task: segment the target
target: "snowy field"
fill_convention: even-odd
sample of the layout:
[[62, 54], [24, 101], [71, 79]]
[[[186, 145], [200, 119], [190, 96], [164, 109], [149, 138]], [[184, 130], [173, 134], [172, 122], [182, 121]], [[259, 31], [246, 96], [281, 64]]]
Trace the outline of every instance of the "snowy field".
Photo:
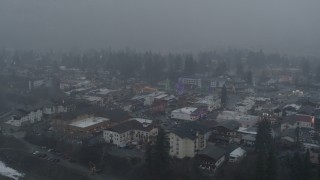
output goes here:
[[0, 174], [7, 177], [11, 178], [15, 180], [18, 180], [19, 178], [24, 176], [24, 174], [19, 172], [16, 170], [6, 166], [1, 160], [0, 163]]

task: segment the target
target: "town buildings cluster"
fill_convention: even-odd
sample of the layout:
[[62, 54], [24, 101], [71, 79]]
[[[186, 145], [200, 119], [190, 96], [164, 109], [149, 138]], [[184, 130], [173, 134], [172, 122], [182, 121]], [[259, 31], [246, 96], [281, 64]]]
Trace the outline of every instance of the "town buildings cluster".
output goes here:
[[[132, 147], [143, 151], [146, 145], [156, 138], [159, 128], [163, 128], [166, 132], [170, 146], [169, 153], [172, 158], [182, 159], [187, 158], [197, 158], [200, 163], [199, 168], [209, 175], [213, 175], [216, 171], [226, 163], [235, 163], [241, 161], [254, 146], [257, 133], [257, 124], [263, 119], [267, 119], [272, 125], [272, 137], [283, 146], [289, 147], [300, 141], [305, 147], [313, 150], [320, 149], [319, 135], [320, 105], [319, 92], [310, 88], [298, 87], [293, 84], [300, 73], [299, 69], [292, 68], [284, 69], [268, 67], [265, 81], [250, 83], [233, 73], [229, 73], [216, 77], [206, 75], [182, 76], [174, 82], [164, 80], [151, 84], [137, 78], [126, 79], [119, 75], [106, 71], [99, 71], [89, 77], [88, 72], [75, 68], [59, 67], [53, 72], [50, 68], [39, 68], [36, 77], [34, 67], [11, 67], [15, 73], [14, 77], [7, 71], [3, 71], [1, 75], [7, 78], [5, 88], [19, 98], [26, 98], [25, 102], [15, 101], [8, 107], [2, 106], [0, 117], [0, 125], [2, 133], [8, 134], [20, 131], [24, 131], [36, 124], [42, 123], [47, 125], [46, 131], [51, 132], [54, 138], [67, 140], [71, 143], [82, 143], [94, 137], [99, 137], [102, 143], [110, 144], [118, 148]], [[226, 88], [227, 98], [227, 103], [222, 105], [221, 98], [222, 88]]]

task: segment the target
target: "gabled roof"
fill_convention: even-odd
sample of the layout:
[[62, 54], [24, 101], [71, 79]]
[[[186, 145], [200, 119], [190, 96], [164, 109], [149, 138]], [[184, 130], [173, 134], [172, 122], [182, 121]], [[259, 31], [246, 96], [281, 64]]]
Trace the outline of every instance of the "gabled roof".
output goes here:
[[144, 123], [140, 123], [139, 121], [135, 120], [129, 120], [131, 121], [127, 121], [110, 128], [109, 130], [115, 132], [119, 133], [119, 134], [127, 132], [133, 130], [137, 130], [146, 131], [148, 132], [154, 128], [154, 125], [152, 124], [145, 125]]
[[238, 122], [233, 120], [229, 120], [227, 121], [223, 121], [218, 123], [215, 127], [219, 127], [220, 126], [228, 129], [229, 130], [234, 131], [232, 130], [236, 130], [242, 125]]
[[238, 147], [238, 148], [231, 152], [230, 155], [230, 156], [237, 157], [243, 156], [246, 152], [245, 150], [240, 147]]
[[285, 117], [286, 118], [282, 121], [288, 123], [293, 124], [298, 121], [301, 122], [308, 122], [312, 123], [314, 118], [313, 116], [300, 114], [294, 114], [296, 115], [292, 115]]
[[215, 160], [218, 160], [219, 159], [227, 153], [225, 149], [212, 145], [213, 146], [208, 146], [204, 149], [198, 152], [198, 155], [202, 156], [206, 156], [211, 158]]
[[203, 125], [198, 122], [189, 122], [185, 123], [176, 125], [172, 128], [171, 132], [182, 138], [187, 138], [193, 140], [197, 138], [197, 133], [202, 134], [204, 135], [207, 131], [207, 128]]

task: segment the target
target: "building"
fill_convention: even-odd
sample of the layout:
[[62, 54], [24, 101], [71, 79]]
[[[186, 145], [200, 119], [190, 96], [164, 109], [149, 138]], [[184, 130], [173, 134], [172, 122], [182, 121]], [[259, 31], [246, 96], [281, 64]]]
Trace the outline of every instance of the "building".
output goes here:
[[198, 168], [206, 175], [211, 176], [213, 176], [217, 169], [222, 166], [226, 159], [226, 150], [213, 145], [211, 145], [206, 148], [202, 150], [197, 154], [197, 158], [200, 164]]
[[232, 151], [229, 155], [229, 162], [240, 162], [246, 155], [246, 151], [240, 147], [238, 147], [238, 148]]
[[103, 136], [106, 142], [109, 143], [117, 145], [119, 147], [123, 147], [129, 144], [134, 142], [137, 143], [142, 144], [150, 141], [152, 137], [155, 137], [158, 133], [158, 128], [153, 125], [151, 120], [142, 119], [138, 118], [134, 118], [122, 123], [112, 127], [103, 131]]
[[167, 105], [167, 101], [159, 99], [156, 99], [151, 106], [151, 112], [154, 113], [164, 113], [166, 110], [168, 103]]
[[68, 112], [68, 104], [63, 102], [61, 103], [54, 103], [50, 102], [46, 103], [43, 107], [43, 114], [46, 115], [54, 115], [56, 114]]
[[222, 77], [218, 77], [220, 78], [211, 79], [210, 83], [210, 87], [213, 88], [221, 88], [226, 84], [227, 80], [227, 78]]
[[283, 131], [287, 129], [296, 129], [297, 127], [310, 129], [314, 129], [315, 118], [314, 116], [299, 114], [294, 114], [296, 115], [292, 115], [285, 117], [285, 118], [281, 123], [281, 131]]
[[182, 120], [191, 121], [198, 120], [200, 117], [199, 113], [198, 108], [190, 107], [184, 107], [184, 108], [173, 110], [171, 113], [171, 118], [173, 119]]
[[204, 126], [197, 122], [190, 122], [182, 124], [181, 124], [174, 127], [169, 134], [170, 146], [170, 150], [169, 152], [170, 156], [175, 157], [181, 159], [186, 157], [190, 157], [191, 158], [195, 156], [197, 152], [203, 149], [207, 146], [207, 136], [209, 136], [209, 134]]
[[257, 128], [255, 127], [243, 128], [245, 127], [240, 127], [237, 132], [239, 140], [240, 143], [245, 145], [248, 146], [254, 146], [256, 138], [257, 132]]
[[71, 134], [80, 135], [87, 135], [93, 133], [100, 132], [104, 129], [110, 126], [110, 120], [107, 118], [91, 116], [83, 116], [79, 118], [78, 118], [68, 125], [68, 129], [67, 129]]
[[228, 144], [233, 142], [236, 140], [237, 132], [238, 128], [239, 130], [240, 125], [241, 124], [236, 121], [230, 120], [231, 121], [227, 121], [221, 122], [216, 125], [212, 128], [212, 133], [210, 139], [210, 141], [217, 143]]
[[21, 127], [41, 121], [43, 116], [43, 112], [42, 109], [34, 108], [36, 109], [19, 109], [13, 112], [10, 116], [9, 120], [4, 123], [3, 125], [12, 130], [19, 130]]
[[181, 82], [185, 85], [196, 86], [196, 87], [201, 88], [202, 86], [202, 82], [201, 78], [184, 77], [183, 77], [181, 78], [179, 78], [179, 82]]
[[241, 112], [233, 111], [223, 111], [218, 114], [216, 122], [220, 122], [232, 120], [239, 122], [241, 125], [241, 127], [252, 127], [256, 125], [260, 119], [258, 116], [251, 115], [245, 114]]
[[220, 108], [221, 106], [221, 98], [217, 97], [210, 96], [206, 96], [206, 97], [199, 99], [193, 104], [193, 106], [198, 107], [204, 107], [208, 109], [206, 110], [210, 112], [212, 111]]
[[255, 104], [255, 100], [254, 97], [247, 97], [241, 102], [236, 104], [235, 106], [235, 110], [242, 113], [245, 113], [252, 109]]

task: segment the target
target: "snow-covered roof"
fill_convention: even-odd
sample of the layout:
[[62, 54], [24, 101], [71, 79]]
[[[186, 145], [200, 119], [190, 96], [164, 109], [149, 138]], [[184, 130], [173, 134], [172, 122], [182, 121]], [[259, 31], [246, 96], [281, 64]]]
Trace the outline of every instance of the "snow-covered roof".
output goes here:
[[132, 118], [129, 120], [135, 120], [141, 123], [153, 124], [152, 123], [153, 121], [148, 119], [138, 118]]
[[1, 160], [0, 162], [0, 174], [6, 177], [17, 180], [21, 177], [24, 177], [24, 174], [20, 172], [19, 172], [16, 170], [6, 166], [6, 164], [4, 164]]
[[83, 96], [84, 99], [91, 102], [101, 101], [103, 99], [101, 97], [93, 96]]
[[239, 127], [238, 131], [236, 131], [241, 133], [255, 135], [257, 134], [257, 129], [255, 128], [251, 128]]
[[81, 128], [84, 128], [89, 127], [93, 125], [98, 124], [100, 123], [109, 121], [109, 119], [108, 118], [98, 117], [91, 117], [83, 119], [82, 119], [74, 122], [69, 125]]
[[4, 122], [13, 126], [20, 127], [21, 126], [21, 122], [23, 121], [18, 120], [14, 120], [12, 119], [10, 120], [6, 122]]
[[285, 106], [284, 105], [284, 109], [289, 107], [293, 107], [294, 109], [299, 110], [301, 107], [301, 105], [293, 104], [289, 104]]
[[173, 95], [169, 95], [171, 96], [168, 96], [162, 99], [168, 101], [169, 100], [173, 100], [171, 99], [177, 98]]
[[161, 99], [164, 98], [168, 96], [167, 94], [162, 94], [160, 95], [159, 95], [153, 98], [157, 99]]
[[219, 114], [217, 117], [217, 121], [230, 120], [245, 120], [250, 121], [259, 119], [257, 118], [259, 117], [252, 115], [248, 115], [240, 112], [234, 111], [224, 111], [220, 113]]
[[230, 155], [232, 157], [239, 157], [243, 156], [246, 152], [245, 150], [240, 147], [238, 147], [238, 148], [231, 152]]
[[171, 112], [173, 113], [179, 113], [190, 114], [197, 110], [197, 108], [191, 107], [185, 107], [183, 108], [174, 110], [174, 111]]
[[116, 90], [112, 90], [105, 88], [99, 89], [99, 92], [96, 93], [100, 95], [106, 95], [110, 93], [111, 92], [115, 91]]

